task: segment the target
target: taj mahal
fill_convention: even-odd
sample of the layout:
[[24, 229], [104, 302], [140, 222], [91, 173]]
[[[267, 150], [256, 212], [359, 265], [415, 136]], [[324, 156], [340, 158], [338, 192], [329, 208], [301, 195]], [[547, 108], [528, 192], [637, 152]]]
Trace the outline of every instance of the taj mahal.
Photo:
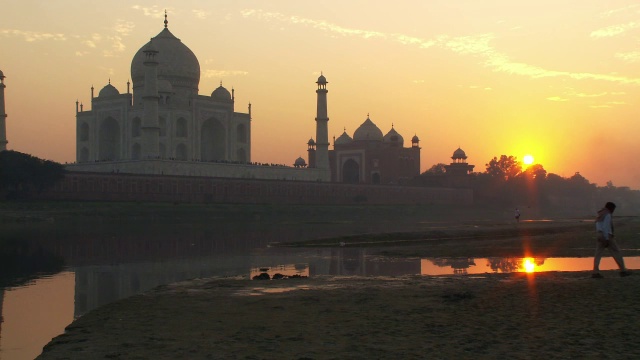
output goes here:
[[[404, 138], [392, 127], [385, 135], [368, 116], [350, 137], [345, 130], [341, 136], [333, 139], [333, 149], [330, 150], [327, 107], [328, 81], [321, 73], [316, 82], [317, 107], [315, 121], [315, 137], [306, 142], [308, 157], [293, 160], [291, 165], [258, 164], [251, 160], [252, 104], [246, 104], [246, 112], [235, 111], [235, 88], [230, 91], [221, 84], [208, 95], [199, 95], [200, 65], [197, 56], [169, 30], [167, 17], [165, 13], [164, 28], [137, 51], [131, 62], [131, 82], [126, 83], [126, 92], [121, 92], [110, 81], [96, 94], [92, 85], [90, 110], [76, 100], [76, 162], [65, 166], [69, 171], [76, 172], [215, 177], [222, 178], [288, 180], [360, 184], [397, 184], [420, 174], [420, 148], [418, 135], [414, 135], [408, 147], [404, 147]], [[0, 150], [5, 150], [7, 143], [4, 107], [4, 74], [0, 71]], [[466, 174], [472, 171], [460, 157], [454, 153], [454, 162], [462, 162]]]

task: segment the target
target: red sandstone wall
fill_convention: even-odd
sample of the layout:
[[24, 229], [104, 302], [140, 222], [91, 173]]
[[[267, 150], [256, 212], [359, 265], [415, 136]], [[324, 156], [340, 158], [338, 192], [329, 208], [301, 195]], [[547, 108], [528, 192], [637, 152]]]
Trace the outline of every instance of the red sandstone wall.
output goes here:
[[226, 179], [221, 178], [92, 173], [68, 173], [66, 177], [47, 193], [41, 194], [39, 198], [56, 200], [149, 201], [211, 203], [249, 203], [308, 204], [353, 204], [357, 203], [378, 204], [455, 204], [468, 205], [473, 203], [472, 191], [468, 189], [458, 189], [373, 185], [356, 185], [316, 182], [269, 180]]

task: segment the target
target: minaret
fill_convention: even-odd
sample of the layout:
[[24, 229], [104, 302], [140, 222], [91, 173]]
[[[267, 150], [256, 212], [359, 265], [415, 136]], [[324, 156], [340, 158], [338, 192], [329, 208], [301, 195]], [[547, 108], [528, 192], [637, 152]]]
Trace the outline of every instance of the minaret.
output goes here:
[[318, 87], [316, 91], [317, 95], [317, 114], [315, 119], [316, 121], [316, 144], [315, 142], [316, 150], [315, 155], [316, 159], [315, 164], [315, 168], [329, 170], [329, 156], [328, 151], [329, 147], [328, 132], [328, 123], [329, 119], [327, 113], [327, 95], [328, 91], [326, 87], [327, 82], [325, 77], [321, 74], [317, 81]]
[[159, 99], [157, 81], [157, 70], [158, 62], [155, 57], [158, 53], [151, 40], [143, 51], [145, 55], [145, 59], [144, 63], [145, 69], [145, 75], [144, 92], [142, 97], [143, 101], [143, 117], [141, 126], [142, 138], [142, 154], [143, 158], [155, 158], [159, 157], [159, 124], [158, 115]]
[[7, 115], [5, 112], [5, 105], [4, 90], [6, 86], [4, 84], [4, 79], [5, 77], [2, 71], [0, 69], [0, 151], [7, 150], [7, 143], [8, 143], [6, 135], [6, 121]]

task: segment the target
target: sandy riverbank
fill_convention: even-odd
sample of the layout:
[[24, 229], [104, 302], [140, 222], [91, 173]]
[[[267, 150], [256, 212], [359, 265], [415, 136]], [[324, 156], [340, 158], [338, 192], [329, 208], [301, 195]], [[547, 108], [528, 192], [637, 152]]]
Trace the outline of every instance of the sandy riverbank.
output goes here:
[[231, 279], [201, 279], [166, 286], [99, 308], [70, 325], [66, 333], [53, 340], [38, 359], [393, 359], [426, 358], [457, 359], [465, 358], [560, 359], [589, 358], [640, 359], [639, 324], [640, 320], [640, 275], [621, 278], [614, 272], [605, 272], [605, 279], [591, 279], [588, 273], [490, 274], [479, 276], [455, 276], [384, 278], [321, 277], [272, 281], [258, 281]]

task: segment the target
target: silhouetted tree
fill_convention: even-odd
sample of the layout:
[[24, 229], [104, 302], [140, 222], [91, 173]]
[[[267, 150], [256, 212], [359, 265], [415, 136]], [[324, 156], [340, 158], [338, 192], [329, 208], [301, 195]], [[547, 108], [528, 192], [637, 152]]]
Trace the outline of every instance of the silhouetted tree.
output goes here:
[[501, 155], [499, 160], [496, 156], [486, 165], [486, 172], [493, 177], [502, 179], [506, 181], [514, 178], [522, 172], [522, 166], [515, 156], [511, 156]]
[[31, 192], [41, 192], [52, 186], [58, 181], [63, 178], [66, 171], [62, 165], [53, 161], [45, 160], [26, 154], [15, 151], [4, 150], [0, 154], [0, 194], [3, 194], [5, 198], [12, 199], [28, 197]]
[[446, 173], [445, 163], [439, 163], [434, 165], [424, 172], [421, 174], [426, 175], [437, 175]]

